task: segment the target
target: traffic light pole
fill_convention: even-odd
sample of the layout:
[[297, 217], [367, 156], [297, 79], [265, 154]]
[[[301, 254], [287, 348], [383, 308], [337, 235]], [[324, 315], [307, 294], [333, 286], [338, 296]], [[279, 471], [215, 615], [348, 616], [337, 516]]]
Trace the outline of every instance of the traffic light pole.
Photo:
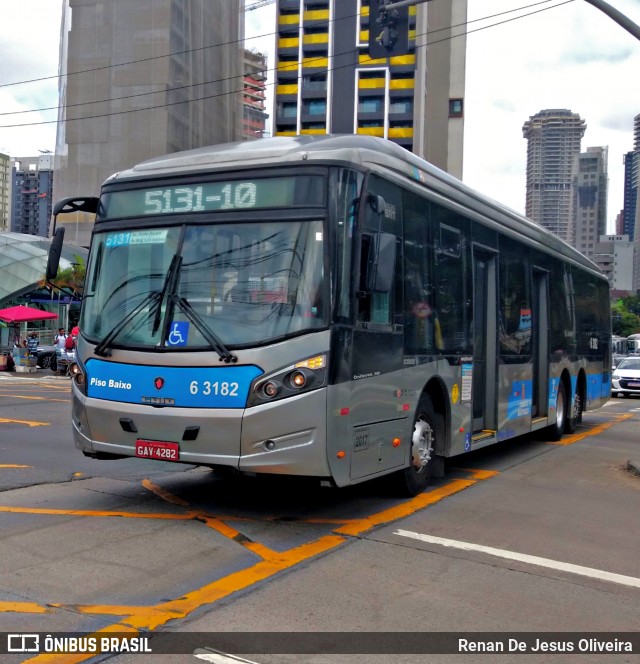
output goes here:
[[[640, 27], [632, 21], [625, 15], [603, 0], [584, 0], [588, 3], [599, 9], [640, 41]], [[400, 0], [386, 5], [386, 9], [395, 9], [400, 7], [411, 6], [424, 3], [431, 0]]]
[[632, 21], [626, 16], [603, 0], [584, 0], [599, 9], [640, 41], [640, 27]]

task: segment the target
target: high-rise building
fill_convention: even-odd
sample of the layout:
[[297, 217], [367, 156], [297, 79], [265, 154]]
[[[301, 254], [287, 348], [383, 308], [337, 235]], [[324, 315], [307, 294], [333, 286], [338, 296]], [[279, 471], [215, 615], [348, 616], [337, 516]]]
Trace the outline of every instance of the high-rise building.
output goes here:
[[[242, 91], [244, 0], [75, 0], [64, 0], [61, 39], [58, 134], [56, 144], [56, 166], [55, 199], [98, 193], [101, 183], [115, 172], [153, 156], [242, 138]], [[92, 225], [85, 214], [63, 215], [58, 220], [67, 227], [66, 237], [80, 245], [87, 245]]]
[[527, 142], [526, 199], [526, 215], [569, 243], [573, 242], [573, 232], [571, 214], [572, 184], [572, 171], [575, 158], [580, 154], [581, 141], [586, 128], [585, 121], [577, 114], [565, 109], [547, 109], [532, 116], [524, 123], [523, 134]]
[[11, 171], [11, 161], [9, 156], [0, 152], [0, 232], [7, 231], [9, 227], [10, 213]]
[[623, 156], [624, 170], [624, 188], [623, 211], [623, 234], [628, 235], [630, 240], [634, 241], [635, 221], [635, 214], [638, 191], [638, 181], [637, 176], [638, 168], [636, 151], [629, 151]]
[[386, 57], [369, 57], [369, 31], [379, 27], [370, 25], [370, 4], [373, 0], [277, 0], [277, 56], [274, 124], [274, 135], [317, 134], [364, 134], [383, 137], [395, 142], [458, 177], [462, 177], [462, 163], [466, 41], [463, 35], [451, 40], [452, 31], [464, 34], [463, 27], [456, 30], [451, 26], [466, 24], [467, 0], [451, 0], [441, 3], [424, 3], [409, 7], [409, 51]]
[[633, 257], [634, 252], [633, 245], [627, 235], [601, 235], [599, 239], [595, 244], [593, 253], [591, 257], [598, 266], [608, 278], [611, 289], [621, 291], [630, 291], [632, 287]]
[[600, 237], [605, 235], [607, 229], [608, 147], [588, 147], [586, 152], [580, 153], [574, 160], [572, 183], [571, 214], [573, 229], [573, 246], [584, 255], [594, 260], [594, 245], [598, 242]]
[[244, 50], [244, 82], [243, 105], [243, 124], [242, 133], [244, 139], [249, 140], [265, 137], [266, 123], [269, 116], [265, 110], [267, 71], [267, 55], [249, 50]]
[[[632, 189], [632, 201], [629, 206], [632, 210], [631, 217], [633, 221], [634, 262], [633, 277], [633, 289], [640, 292], [640, 197], [639, 193], [640, 183], [640, 113], [634, 117], [634, 155], [631, 166], [630, 184]], [[625, 173], [625, 188], [626, 186], [626, 171]]]
[[54, 177], [53, 164], [53, 154], [42, 154], [37, 157], [26, 157], [12, 159], [12, 195], [10, 232], [48, 237], [52, 208], [52, 194]]

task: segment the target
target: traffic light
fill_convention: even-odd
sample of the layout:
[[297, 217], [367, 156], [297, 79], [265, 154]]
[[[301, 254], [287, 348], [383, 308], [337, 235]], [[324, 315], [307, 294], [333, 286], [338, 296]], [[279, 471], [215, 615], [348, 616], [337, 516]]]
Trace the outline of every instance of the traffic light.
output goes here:
[[387, 5], [391, 4], [391, 0], [370, 0], [369, 17], [369, 54], [372, 59], [385, 58], [392, 56], [406, 54], [409, 49], [409, 10], [408, 6], [391, 9], [387, 9]]

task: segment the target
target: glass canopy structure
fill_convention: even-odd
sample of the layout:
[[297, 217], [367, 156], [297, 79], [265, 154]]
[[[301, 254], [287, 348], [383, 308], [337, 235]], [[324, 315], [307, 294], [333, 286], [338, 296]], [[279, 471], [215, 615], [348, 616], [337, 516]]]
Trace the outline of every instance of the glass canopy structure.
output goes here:
[[[0, 308], [8, 302], [35, 289], [42, 280], [45, 274], [51, 238], [8, 232], [0, 232]], [[73, 246], [65, 246], [62, 251], [60, 268], [65, 269], [77, 262], [77, 255], [86, 260], [89, 251], [81, 247]]]

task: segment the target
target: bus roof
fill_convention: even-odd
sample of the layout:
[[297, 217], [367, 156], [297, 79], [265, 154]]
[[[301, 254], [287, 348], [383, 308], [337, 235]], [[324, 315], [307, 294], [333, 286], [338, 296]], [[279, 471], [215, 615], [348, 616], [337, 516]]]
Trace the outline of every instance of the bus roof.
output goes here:
[[500, 226], [510, 229], [523, 239], [556, 252], [584, 267], [604, 276], [595, 264], [575, 249], [538, 224], [489, 197], [474, 190], [455, 178], [393, 142], [378, 137], [350, 135], [305, 135], [276, 137], [216, 145], [174, 153], [144, 161], [128, 170], [117, 173], [107, 180], [106, 185], [122, 181], [175, 176], [182, 174], [223, 171], [227, 172], [254, 167], [293, 165], [302, 161], [319, 163], [350, 163], [381, 173], [393, 173], [398, 177], [420, 184], [480, 214], [483, 218], [496, 220]]

